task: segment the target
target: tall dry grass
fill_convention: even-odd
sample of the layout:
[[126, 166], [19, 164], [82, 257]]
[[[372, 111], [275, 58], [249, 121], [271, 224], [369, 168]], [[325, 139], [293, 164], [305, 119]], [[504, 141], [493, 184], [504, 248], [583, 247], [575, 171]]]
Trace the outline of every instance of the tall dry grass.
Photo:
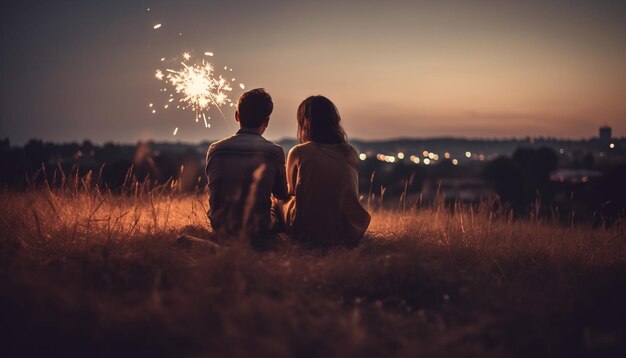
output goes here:
[[4, 332], [2, 348], [16, 355], [48, 353], [118, 355], [270, 355], [274, 356], [399, 355], [546, 355], [621, 354], [624, 350], [626, 266], [624, 223], [619, 223], [610, 229], [593, 229], [584, 225], [563, 226], [537, 218], [515, 219], [505, 211], [492, 211], [492, 205], [466, 206], [459, 204], [452, 211], [441, 204], [430, 207], [373, 212], [373, 221], [361, 245], [355, 249], [338, 249], [325, 252], [306, 250], [284, 238], [271, 250], [259, 253], [238, 238], [213, 237], [225, 244], [218, 252], [198, 244], [192, 248], [176, 246], [175, 237], [183, 232], [207, 237], [206, 193], [181, 194], [175, 181], [155, 187], [129, 179], [121, 192], [114, 194], [83, 178], [63, 181], [56, 190], [47, 185], [23, 193], [0, 191], [0, 282], [3, 288], [0, 298], [0, 315]]

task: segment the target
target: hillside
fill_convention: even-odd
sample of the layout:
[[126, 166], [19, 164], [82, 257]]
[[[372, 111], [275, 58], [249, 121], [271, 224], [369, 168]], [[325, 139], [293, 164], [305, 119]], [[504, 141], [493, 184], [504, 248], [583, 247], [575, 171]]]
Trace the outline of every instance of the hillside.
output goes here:
[[506, 214], [481, 208], [457, 207], [453, 213], [438, 207], [402, 212], [376, 212], [363, 244], [353, 250], [309, 251], [283, 239], [267, 252], [254, 252], [244, 240], [219, 238], [224, 246], [216, 251], [207, 245], [177, 246], [175, 237], [182, 232], [208, 237], [204, 194], [182, 195], [168, 187], [143, 193], [140, 187], [129, 188], [127, 195], [117, 196], [77, 187], [62, 191], [36, 190], [24, 193], [0, 192], [0, 313], [3, 336], [0, 351], [22, 356], [36, 354], [164, 356], [178, 355], [287, 356], [471, 355], [524, 356], [552, 355], [565, 356], [594, 354], [617, 355], [625, 353], [626, 249], [623, 221], [604, 231], [579, 226], [560, 227], [553, 223], [536, 220], [513, 220]]

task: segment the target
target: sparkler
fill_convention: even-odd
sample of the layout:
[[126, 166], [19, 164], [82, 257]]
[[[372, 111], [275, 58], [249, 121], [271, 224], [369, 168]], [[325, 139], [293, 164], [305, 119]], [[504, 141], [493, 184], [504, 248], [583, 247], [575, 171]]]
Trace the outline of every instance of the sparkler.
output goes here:
[[[206, 128], [212, 127], [208, 120], [212, 118], [206, 114], [213, 108], [217, 109], [221, 115], [225, 119], [221, 106], [228, 104], [232, 107], [233, 103], [227, 96], [233, 89], [231, 82], [235, 83], [235, 77], [231, 74], [227, 77], [233, 79], [229, 82], [226, 77], [218, 73], [212, 63], [205, 59], [215, 56], [213, 52], [207, 51], [203, 52], [204, 58], [200, 61], [192, 61], [192, 56], [189, 51], [182, 54], [181, 66], [177, 68], [155, 69], [154, 76], [157, 80], [165, 82], [165, 86], [158, 91], [166, 95], [166, 101], [160, 106], [150, 102], [148, 106], [152, 114], [157, 114], [157, 107], [166, 110], [175, 107], [182, 110], [192, 110], [195, 114], [195, 121], [199, 123], [201, 118]], [[165, 67], [165, 63], [170, 63], [173, 59], [160, 56], [160, 61]], [[164, 28], [160, 22], [154, 22], [153, 29], [158, 30]], [[225, 66], [224, 72], [233, 72], [232, 68]], [[239, 88], [244, 89], [244, 83], [239, 83]], [[178, 129], [177, 126], [172, 135], [177, 135]], [[178, 36], [182, 37], [182, 32], [178, 32]], [[146, 12], [151, 12], [149, 7]]]
[[[220, 107], [228, 104], [232, 107], [232, 102], [227, 96], [233, 89], [230, 82], [223, 76], [217, 73], [214, 65], [204, 59], [199, 62], [192, 62], [190, 53], [186, 52], [182, 54], [183, 59], [180, 63], [181, 67], [177, 69], [157, 69], [154, 74], [155, 79], [166, 82], [166, 88], [162, 88], [160, 92], [168, 92], [168, 87], [175, 93], [170, 93], [166, 103], [163, 108], [168, 109], [170, 103], [177, 100], [176, 108], [194, 111], [196, 123], [202, 119], [206, 128], [210, 128], [208, 112], [213, 108], [217, 109], [224, 119], [223, 113]], [[154, 104], [150, 103], [149, 108], [155, 113]], [[213, 56], [213, 52], [205, 52], [204, 56]], [[244, 84], [240, 82], [239, 87], [244, 90]], [[175, 129], [174, 136], [179, 131]], [[165, 58], [161, 58], [162, 63]]]

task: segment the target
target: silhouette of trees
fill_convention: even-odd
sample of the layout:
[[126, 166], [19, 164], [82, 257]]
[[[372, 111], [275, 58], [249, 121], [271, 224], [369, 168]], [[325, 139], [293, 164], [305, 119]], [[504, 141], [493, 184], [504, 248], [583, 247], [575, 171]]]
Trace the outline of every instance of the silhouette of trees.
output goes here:
[[512, 158], [500, 157], [487, 164], [482, 173], [483, 178], [492, 183], [501, 199], [510, 204], [517, 212], [522, 213], [527, 211], [532, 203], [538, 199], [545, 203], [550, 202], [554, 196], [550, 187], [550, 173], [558, 167], [558, 155], [550, 148], [543, 147], [538, 149], [526, 148], [520, 148], [515, 151]]

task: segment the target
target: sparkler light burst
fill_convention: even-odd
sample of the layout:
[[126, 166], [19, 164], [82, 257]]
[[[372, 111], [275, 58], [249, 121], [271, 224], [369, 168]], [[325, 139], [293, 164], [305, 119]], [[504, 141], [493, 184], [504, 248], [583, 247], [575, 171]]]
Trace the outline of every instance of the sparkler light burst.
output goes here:
[[[165, 71], [157, 69], [154, 75], [157, 80], [164, 81], [173, 91], [168, 98], [168, 103], [178, 100], [179, 104], [176, 108], [194, 111], [196, 123], [202, 118], [206, 128], [211, 128], [206, 118], [211, 119], [206, 115], [212, 107], [217, 109], [223, 117], [220, 107], [227, 104], [233, 106], [232, 102], [228, 97], [229, 92], [233, 90], [229, 81], [221, 75], [216, 73], [215, 67], [209, 62], [203, 59], [200, 63], [190, 63], [191, 56], [187, 51], [182, 55], [183, 59], [180, 69], [165, 69]], [[213, 53], [206, 52], [205, 56], [213, 56]], [[160, 90], [166, 93], [168, 88], [164, 88]], [[239, 87], [244, 89], [244, 85], [240, 82]], [[169, 105], [165, 104], [164, 108], [167, 109]], [[175, 130], [174, 135], [179, 132]], [[232, 82], [236, 79], [232, 77]]]

